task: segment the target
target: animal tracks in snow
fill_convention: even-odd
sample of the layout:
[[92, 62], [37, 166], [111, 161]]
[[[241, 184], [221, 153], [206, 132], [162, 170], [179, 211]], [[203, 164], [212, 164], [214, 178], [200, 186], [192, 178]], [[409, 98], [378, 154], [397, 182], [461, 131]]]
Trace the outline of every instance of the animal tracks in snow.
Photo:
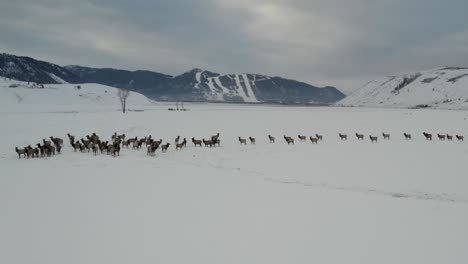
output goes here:
[[440, 194], [435, 193], [415, 192], [397, 192], [381, 190], [365, 187], [349, 187], [333, 185], [326, 183], [312, 183], [304, 182], [296, 180], [288, 180], [269, 178], [265, 178], [265, 180], [276, 183], [295, 185], [299, 185], [307, 187], [316, 188], [321, 188], [330, 190], [343, 191], [372, 195], [386, 196], [388, 197], [400, 199], [426, 200], [430, 201], [443, 202], [455, 203], [468, 204], [468, 200], [458, 196], [444, 193]]

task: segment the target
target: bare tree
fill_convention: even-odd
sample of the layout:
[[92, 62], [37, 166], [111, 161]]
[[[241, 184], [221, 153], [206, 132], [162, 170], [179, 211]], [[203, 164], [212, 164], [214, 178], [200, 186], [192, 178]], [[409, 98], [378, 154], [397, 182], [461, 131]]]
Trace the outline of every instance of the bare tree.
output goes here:
[[125, 89], [119, 88], [117, 93], [121, 104], [123, 113], [127, 112], [126, 111], [126, 103], [127, 99], [129, 96], [130, 95], [129, 90]]

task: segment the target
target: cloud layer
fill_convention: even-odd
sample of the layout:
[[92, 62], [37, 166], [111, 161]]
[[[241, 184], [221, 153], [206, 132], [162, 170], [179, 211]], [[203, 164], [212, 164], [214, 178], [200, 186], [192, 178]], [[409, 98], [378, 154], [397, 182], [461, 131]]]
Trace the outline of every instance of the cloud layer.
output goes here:
[[177, 74], [195, 67], [206, 68], [214, 71], [239, 73], [248, 72], [282, 76], [305, 81], [317, 85], [333, 85], [345, 91], [357, 88], [367, 81], [381, 76], [446, 66], [468, 66], [468, 16], [464, 13], [468, 8], [468, 2], [463, 0], [440, 1], [430, 0], [350, 0], [346, 1], [330, 0], [197, 0], [152, 1], [148, 0], [125, 1], [121, 0], [17, 0], [0, 2], [0, 51], [22, 55], [27, 55], [64, 65], [71, 64], [132, 69], [146, 69], [171, 74]]

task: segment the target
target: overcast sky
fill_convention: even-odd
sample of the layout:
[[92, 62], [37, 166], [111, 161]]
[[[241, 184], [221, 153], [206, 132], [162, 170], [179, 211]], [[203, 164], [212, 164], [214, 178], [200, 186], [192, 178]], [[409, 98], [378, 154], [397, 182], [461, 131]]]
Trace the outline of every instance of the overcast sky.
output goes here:
[[62, 65], [75, 64], [97, 67], [112, 67], [132, 70], [144, 69], [175, 75], [197, 67], [223, 73], [259, 73], [296, 79], [320, 86], [331, 85], [348, 92], [363, 85], [367, 81], [384, 76], [446, 66], [468, 66], [468, 0], [257, 0], [168, 0], [164, 1], [144, 0], [0, 0], [0, 52], [30, 56]]

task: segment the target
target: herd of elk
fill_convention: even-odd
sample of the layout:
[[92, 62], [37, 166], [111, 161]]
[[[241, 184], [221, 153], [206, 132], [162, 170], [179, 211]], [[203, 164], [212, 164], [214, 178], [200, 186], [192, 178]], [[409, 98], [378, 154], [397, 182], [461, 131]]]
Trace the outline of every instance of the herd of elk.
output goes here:
[[[91, 152], [95, 155], [106, 153], [115, 157], [120, 155], [121, 148], [129, 148], [130, 146], [135, 150], [140, 150], [145, 143], [147, 150], [147, 154], [151, 156], [155, 154], [156, 150], [160, 148], [162, 152], [167, 152], [170, 143], [162, 144], [162, 140], [153, 140], [150, 135], [139, 139], [139, 137], [127, 138], [125, 134], [118, 135], [115, 132], [111, 137], [111, 141], [103, 141], [95, 132], [77, 140], [75, 136], [67, 133], [70, 144], [75, 152]], [[21, 157], [28, 158], [48, 157], [60, 153], [63, 145], [63, 139], [51, 136], [50, 140], [44, 139], [34, 147], [28, 146], [21, 148], [15, 147], [15, 151], [20, 159]], [[192, 137], [192, 143], [196, 146], [202, 147], [202, 142], [205, 147], [211, 147], [220, 146], [219, 132], [216, 135], [210, 136], [208, 140], [203, 139], [201, 140]], [[455, 135], [456, 140], [460, 141], [464, 141], [464, 136], [456, 134], [454, 135], [437, 133], [438, 139], [442, 141], [452, 141]], [[187, 146], [187, 141], [184, 137], [181, 143], [178, 135], [175, 140], [175, 149], [180, 150]], [[253, 145], [257, 144], [254, 137], [243, 138], [238, 136], [239, 143], [242, 145], [247, 145], [247, 139]], [[310, 136], [309, 138], [312, 144], [316, 144], [323, 139], [323, 135], [315, 134], [315, 136]], [[294, 138], [284, 135], [283, 136], [288, 145], [294, 144]], [[432, 141], [432, 134], [423, 131], [424, 139]], [[378, 143], [378, 138], [377, 136], [369, 135], [370, 143]], [[405, 140], [412, 140], [412, 135], [405, 132], [403, 134]], [[390, 140], [390, 134], [384, 132], [382, 135], [384, 140]], [[306, 141], [308, 136], [302, 135], [298, 135], [299, 141]], [[339, 133], [338, 135], [341, 140], [347, 140], [347, 134], [343, 134]], [[364, 134], [355, 133], [358, 140], [364, 140]], [[268, 139], [270, 143], [275, 143], [275, 137], [269, 134]]]
[[29, 145], [21, 149], [17, 147], [15, 147], [15, 151], [20, 159], [23, 154], [24, 159], [25, 158], [33, 158], [46, 157], [50, 157], [56, 154], [60, 154], [63, 144], [63, 139], [54, 137], [50, 136], [51, 141], [45, 140], [47, 139], [43, 139], [42, 144], [41, 146], [41, 143], [36, 144], [36, 147], [31, 147], [33, 146]]

